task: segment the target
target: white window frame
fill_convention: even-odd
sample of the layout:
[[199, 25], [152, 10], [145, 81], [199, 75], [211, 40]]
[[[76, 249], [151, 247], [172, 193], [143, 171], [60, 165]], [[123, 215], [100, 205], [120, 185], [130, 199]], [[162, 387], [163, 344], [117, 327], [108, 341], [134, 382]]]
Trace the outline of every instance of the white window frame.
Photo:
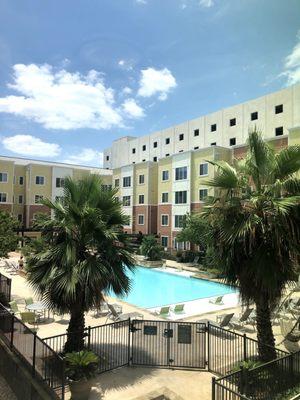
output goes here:
[[[56, 188], [63, 188], [64, 186], [65, 181], [65, 177], [56, 177], [55, 182]], [[57, 186], [58, 181], [56, 180], [59, 180], [59, 186]], [[61, 183], [63, 180], [63, 186]]]
[[35, 194], [34, 199], [34, 204], [42, 204], [38, 201], [37, 203], [36, 198], [38, 195], [41, 199], [39, 200], [43, 200], [44, 198], [44, 196], [43, 195]]
[[[131, 196], [127, 195], [126, 196], [122, 196], [122, 203], [123, 207], [130, 207], [131, 205]], [[124, 205], [124, 198], [129, 198], [129, 205]]]
[[[131, 187], [131, 182], [132, 184], [131, 180], [131, 176], [124, 176], [122, 181], [123, 187]], [[129, 185], [126, 185], [124, 184], [126, 179], [129, 179]]]
[[0, 183], [8, 183], [9, 177], [9, 176], [8, 172], [0, 172], [0, 174], [3, 174], [1, 175], [6, 174], [6, 180], [5, 181], [1, 180]]
[[[138, 204], [140, 205], [144, 205], [145, 203], [145, 195], [143, 194], [139, 194], [138, 197]], [[140, 196], [143, 196], [143, 201], [141, 204], [140, 200]]]
[[[6, 192], [0, 192], [0, 203], [2, 204], [6, 204], [7, 202], [7, 200], [8, 196]], [[1, 195], [5, 195], [5, 201], [1, 200]]]
[[207, 194], [206, 197], [208, 196], [208, 189], [206, 188], [199, 188], [199, 201], [203, 203], [204, 201], [205, 203], [205, 199], [203, 200], [201, 200], [200, 192], [204, 190], [205, 190]]
[[[162, 182], [164, 182], [169, 181], [170, 177], [170, 175], [169, 170], [163, 170], [162, 173], [161, 178]], [[167, 172], [168, 176], [168, 178], [166, 179], [164, 179], [164, 173]]]
[[176, 226], [176, 217], [182, 217], [183, 221], [184, 219], [184, 215], [180, 214], [176, 214], [175, 216], [174, 214], [174, 228], [177, 229], [181, 229], [184, 227], [182, 226]]
[[[188, 195], [187, 190], [183, 190], [179, 191], [175, 191], [174, 194], [174, 204], [178, 205], [183, 204], [187, 204], [188, 200]], [[185, 202], [181, 201], [183, 202], [176, 202], [176, 195], [178, 192], [178, 196], [179, 198], [179, 193], [182, 193], [182, 197], [184, 196], [183, 193], [187, 194], [186, 195], [186, 200]]]
[[[169, 192], [162, 192], [161, 197], [161, 203], [164, 204], [169, 203]], [[167, 201], [163, 201], [163, 195], [167, 195]]]
[[[17, 215], [18, 222], [23, 223], [23, 213], [22, 215], [21, 213]], [[19, 216], [21, 216], [21, 219], [19, 219]]]
[[[174, 180], [177, 181], [187, 180], [188, 178], [188, 167], [186, 166], [182, 166], [180, 167], [176, 167], [175, 169], [175, 173]], [[181, 172], [178, 172], [179, 177], [178, 178], [176, 177], [177, 173], [177, 170], [183, 170], [183, 176], [186, 172], [186, 177], [181, 177]]]
[[[164, 236], [161, 236], [161, 244], [164, 248], [168, 248], [169, 246], [169, 236], [168, 236], [162, 235]], [[165, 245], [163, 244], [163, 240], [162, 239], [167, 239], [167, 244]]]
[[[145, 175], [144, 174], [140, 174], [139, 176], [139, 180], [138, 184], [140, 185], [144, 185], [145, 183]], [[142, 180], [143, 180], [141, 183], [141, 177], [143, 177]]]
[[[208, 176], [209, 174], [209, 168], [208, 163], [200, 163], [199, 166], [199, 176], [201, 177]], [[201, 165], [207, 165], [207, 173], [205, 174], [201, 174]]]
[[[45, 186], [45, 182], [46, 182], [45, 176], [37, 175], [35, 177], [35, 184], [39, 186]], [[37, 183], [37, 178], [43, 178], [43, 183]]]
[[[143, 226], [141, 225], [145, 225], [145, 215], [143, 214], [138, 214], [138, 225]], [[143, 223], [140, 223], [140, 217], [142, 217]]]
[[[18, 204], [23, 204], [24, 200], [24, 196], [21, 194], [22, 195], [18, 195]], [[20, 199], [21, 197], [22, 201], [20, 203]]]
[[[20, 186], [23, 186], [24, 184], [24, 176], [19, 176], [18, 182]], [[20, 182], [20, 181], [22, 177], [23, 183]]]
[[[160, 223], [161, 221], [161, 226], [169, 226], [169, 214], [161, 214], [161, 220]], [[167, 217], [167, 222], [168, 220], [167, 224], [163, 224], [163, 217]]]

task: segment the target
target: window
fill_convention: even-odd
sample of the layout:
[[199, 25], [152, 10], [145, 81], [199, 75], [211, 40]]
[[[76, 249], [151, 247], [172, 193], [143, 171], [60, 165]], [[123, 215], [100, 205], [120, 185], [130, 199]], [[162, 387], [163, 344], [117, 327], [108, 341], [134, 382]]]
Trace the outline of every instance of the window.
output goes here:
[[179, 153], [183, 152], [183, 150], [179, 150]]
[[186, 204], [187, 202], [187, 191], [176, 191], [175, 194], [175, 204]]
[[119, 178], [118, 178], [114, 180], [114, 185], [115, 187], [119, 187], [120, 183], [120, 182]]
[[257, 120], [258, 118], [258, 112], [252, 112], [251, 115], [251, 121]]
[[143, 145], [142, 148], [143, 151], [146, 151], [146, 145]]
[[109, 156], [106, 156], [106, 161], [109, 161]]
[[144, 184], [144, 175], [139, 175], [139, 184]]
[[43, 199], [43, 196], [41, 195], [35, 195], [35, 204], [40, 204]]
[[18, 214], [17, 218], [18, 220], [18, 222], [22, 223], [23, 221], [23, 215], [22, 214]]
[[194, 132], [194, 136], [196, 136], [194, 137], [199, 136], [199, 129], [195, 129]]
[[281, 105], [276, 105], [275, 108], [275, 114], [278, 114], [283, 113], [283, 104], [279, 104]]
[[0, 182], [4, 183], [8, 182], [8, 174], [5, 172], [1, 172], [0, 175]]
[[175, 215], [175, 225], [174, 223], [175, 228], [182, 228], [184, 223], [184, 220], [185, 216], [183, 215]]
[[25, 177], [21, 176], [19, 178], [19, 185], [23, 185], [24, 183], [24, 178]]
[[145, 162], [146, 160], [147, 159], [143, 159], [142, 162]]
[[170, 138], [166, 138], [165, 141], [166, 146], [167, 145], [170, 144]]
[[131, 202], [130, 200], [130, 196], [123, 196], [122, 202], [123, 206], [130, 206]]
[[64, 198], [63, 196], [56, 196], [55, 199], [56, 202], [62, 203]]
[[195, 146], [194, 149], [194, 150], [198, 150], [199, 148], [199, 146]]
[[153, 147], [156, 148], [157, 148], [158, 144], [158, 142], [156, 140], [153, 144]]
[[216, 146], [216, 142], [212, 142], [211, 145], [212, 146]]
[[132, 154], [135, 154], [136, 153], [136, 149], [134, 148], [132, 148]]
[[36, 185], [44, 185], [45, 181], [45, 180], [44, 176], [36, 176], [36, 177], [35, 181]]
[[275, 128], [275, 136], [279, 136], [283, 135], [283, 127], [279, 127]]
[[108, 191], [112, 190], [112, 185], [106, 184], [102, 184], [101, 186], [101, 190], [104, 191]]
[[185, 140], [184, 139], [184, 134], [180, 134], [179, 137], [179, 141]]
[[178, 180], [182, 180], [187, 179], [187, 168], [186, 166], [184, 167], [179, 167], [175, 169], [175, 178], [176, 182]]
[[18, 198], [18, 204], [23, 204], [23, 195], [19, 195]]
[[168, 247], [168, 236], [161, 236], [161, 245], [164, 247]]
[[230, 138], [229, 143], [230, 146], [232, 146], [236, 145], [236, 138]]
[[142, 214], [138, 215], [138, 225], [144, 225], [144, 216], [145, 215]]
[[208, 163], [202, 163], [204, 164], [200, 164], [200, 168], [199, 172], [200, 176], [204, 176], [208, 175]]
[[123, 187], [131, 187], [131, 178], [130, 176], [128, 177], [123, 177]]
[[169, 215], [161, 215], [161, 225], [164, 226], [168, 226], [169, 222]]
[[7, 201], [7, 194], [5, 193], [0, 193], [0, 203], [6, 203]]
[[229, 124], [231, 127], [236, 125], [236, 118], [232, 118], [231, 120], [230, 118]]
[[200, 201], [204, 201], [206, 198], [208, 194], [208, 189], [200, 189], [199, 192], [199, 199]]
[[157, 157], [155, 157], [157, 156], [153, 157], [153, 162], [157, 162]]
[[144, 195], [142, 194], [140, 195], [139, 196], [139, 204], [144, 204]]
[[168, 201], [168, 192], [163, 192], [162, 195], [162, 203], [167, 203]]
[[162, 181], [166, 181], [169, 180], [169, 171], [167, 170], [163, 171], [162, 172]]
[[65, 181], [65, 179], [63, 178], [56, 178], [56, 188], [60, 188], [64, 187]]
[[166, 157], [170, 156], [170, 154], [168, 153], [166, 153], [165, 156]]
[[213, 132], [217, 130], [217, 124], [212, 124], [211, 127], [211, 132]]

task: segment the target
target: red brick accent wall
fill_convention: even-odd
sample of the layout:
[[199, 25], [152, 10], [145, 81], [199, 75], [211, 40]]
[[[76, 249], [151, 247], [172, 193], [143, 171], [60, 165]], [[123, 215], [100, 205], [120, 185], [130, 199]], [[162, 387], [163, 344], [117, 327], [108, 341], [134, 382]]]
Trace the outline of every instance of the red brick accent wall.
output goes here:
[[149, 206], [149, 233], [156, 234], [157, 234], [158, 230], [157, 222], [158, 214], [158, 206], [154, 205], [150, 205], [152, 206]]
[[49, 208], [43, 205], [28, 205], [30, 206], [26, 206], [26, 213], [28, 220], [27, 219], [26, 224], [28, 227], [32, 226], [32, 225], [34, 214], [39, 213], [44, 213], [50, 215], [50, 211]]
[[[167, 236], [168, 238], [168, 247], [171, 248], [172, 246], [172, 232], [171, 228], [172, 222], [171, 217], [172, 219], [172, 207], [169, 203], [168, 205], [158, 205], [157, 214], [157, 232], [160, 237], [163, 236]], [[164, 214], [169, 215], [169, 225], [167, 226], [162, 226], [161, 223], [161, 215], [163, 215]]]
[[[132, 224], [133, 230], [132, 228], [133, 233], [138, 233], [139, 231], [143, 233], [144, 234], [148, 234], [148, 222], [149, 206], [143, 205], [139, 205], [137, 206], [133, 206], [133, 217]], [[144, 225], [139, 225], [138, 222], [138, 216], [139, 214], [143, 214], [144, 216]]]
[[12, 212], [12, 204], [2, 204], [1, 202], [0, 207], [0, 211], [4, 211], [10, 213]]
[[[266, 142], [268, 143], [274, 148], [275, 152], [278, 152], [284, 148], [286, 148], [288, 145], [288, 138], [286, 137], [282, 138], [276, 139]], [[244, 146], [242, 147], [238, 147], [233, 149], [234, 158], [239, 159], [244, 158], [246, 154], [248, 146]]]
[[197, 203], [191, 203], [191, 210], [192, 214], [194, 212], [200, 212], [203, 206], [203, 203], [199, 203], [201, 202]]

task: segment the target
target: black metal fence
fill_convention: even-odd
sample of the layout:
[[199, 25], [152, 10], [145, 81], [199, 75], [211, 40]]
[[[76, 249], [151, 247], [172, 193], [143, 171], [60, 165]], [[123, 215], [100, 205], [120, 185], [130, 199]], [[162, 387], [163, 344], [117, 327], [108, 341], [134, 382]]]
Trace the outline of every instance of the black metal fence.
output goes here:
[[286, 355], [282, 357], [261, 365], [253, 369], [241, 368], [237, 371], [217, 379], [213, 379], [212, 392], [212, 400], [235, 400], [239, 399], [254, 400], [278, 400], [285, 399], [287, 394], [291, 390], [300, 386], [300, 350], [299, 352]]
[[39, 378], [46, 383], [54, 396], [60, 399], [64, 399], [65, 387], [65, 371], [64, 360], [46, 343], [38, 337], [36, 333], [27, 326], [18, 318], [1, 304], [0, 305], [0, 336], [6, 343], [18, 356], [30, 370], [33, 376]]
[[5, 298], [6, 299], [4, 299], [7, 303], [11, 301], [11, 284], [12, 280], [4, 275], [0, 273], [0, 293], [3, 293]]

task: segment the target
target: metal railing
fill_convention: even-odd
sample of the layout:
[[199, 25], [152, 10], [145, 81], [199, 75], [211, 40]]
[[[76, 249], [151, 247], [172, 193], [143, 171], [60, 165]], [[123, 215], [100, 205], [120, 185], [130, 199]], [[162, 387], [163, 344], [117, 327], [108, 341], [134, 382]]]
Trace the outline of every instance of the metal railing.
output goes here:
[[10, 348], [24, 363], [24, 365], [30, 369], [32, 376], [39, 378], [47, 385], [53, 395], [58, 398], [63, 400], [65, 392], [65, 367], [63, 358], [58, 354], [45, 342], [37, 336], [37, 334], [26, 325], [18, 318], [1, 304], [0, 305], [0, 335], [3, 340]]
[[0, 293], [3, 293], [5, 297], [5, 299], [7, 303], [11, 301], [11, 284], [12, 280], [8, 277], [0, 273]]

